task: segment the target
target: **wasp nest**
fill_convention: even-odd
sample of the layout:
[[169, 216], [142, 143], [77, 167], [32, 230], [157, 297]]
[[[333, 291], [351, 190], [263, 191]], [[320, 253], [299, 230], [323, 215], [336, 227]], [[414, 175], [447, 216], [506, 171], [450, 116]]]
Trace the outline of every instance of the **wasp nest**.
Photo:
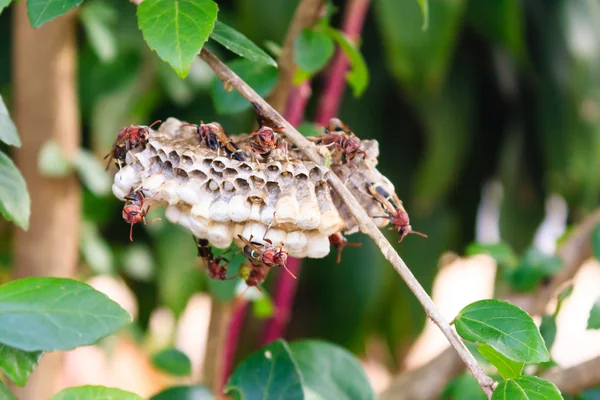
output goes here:
[[[268, 229], [266, 237], [276, 245], [283, 244], [291, 257], [323, 258], [330, 252], [329, 236], [340, 231], [351, 233], [358, 231], [358, 226], [343, 202], [328, 185], [329, 169], [308, 160], [296, 148], [290, 147], [286, 156], [281, 150], [275, 151], [269, 160], [260, 160], [245, 143], [246, 136], [231, 136], [240, 147], [245, 161], [234, 160], [225, 153], [202, 146], [193, 126], [183, 126], [179, 120], [170, 117], [157, 131], [150, 130], [148, 145], [130, 150], [125, 157], [125, 164], [114, 177], [113, 192], [121, 200], [133, 190], [144, 190], [147, 205], [161, 204], [166, 206], [166, 219], [190, 230], [197, 238], [208, 239], [216, 248], [228, 248], [232, 242], [242, 245], [237, 236], [262, 238]], [[350, 161], [344, 163], [331, 147], [331, 169], [343, 179], [371, 217], [383, 215], [382, 207], [367, 193], [366, 186], [371, 183], [382, 183], [393, 191], [391, 183], [375, 169], [379, 151], [377, 141], [366, 140], [361, 143], [367, 157], [361, 155]], [[374, 219], [379, 226], [386, 225], [387, 219]]]

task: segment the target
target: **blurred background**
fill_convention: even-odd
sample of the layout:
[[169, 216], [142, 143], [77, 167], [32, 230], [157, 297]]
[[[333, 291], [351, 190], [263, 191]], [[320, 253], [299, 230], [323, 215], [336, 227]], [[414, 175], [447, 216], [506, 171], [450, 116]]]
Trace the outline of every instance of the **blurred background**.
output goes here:
[[[370, 72], [370, 85], [359, 99], [347, 89], [339, 116], [361, 138], [379, 140], [381, 153], [378, 167], [393, 183], [409, 214], [413, 228], [429, 235], [427, 240], [413, 234], [395, 247], [428, 292], [449, 253], [462, 255], [472, 242], [506, 242], [518, 255], [530, 246], [546, 212], [546, 200], [554, 196], [560, 226], [578, 222], [597, 206], [600, 193], [600, 3], [594, 0], [569, 1], [565, 0], [439, 0], [431, 1], [429, 27], [423, 32], [421, 13], [416, 1], [374, 0], [369, 10], [360, 45]], [[244, 104], [217, 103], [221, 86], [207, 66], [197, 59], [189, 76], [183, 81], [147, 47], [137, 26], [135, 5], [125, 1], [88, 0], [76, 12], [77, 105], [81, 123], [81, 146], [100, 160], [109, 151], [119, 129], [130, 124], [146, 125], [171, 116], [191, 122], [219, 121], [229, 133], [247, 132], [253, 128], [253, 114]], [[136, 309], [137, 319], [131, 333], [133, 347], [156, 350], [173, 340], [172, 326], [197, 292], [220, 296], [226, 283], [209, 281], [199, 266], [188, 232], [165, 221], [134, 229], [134, 243], [129, 243], [129, 228], [121, 218], [122, 204], [112, 194], [105, 178], [80, 177], [82, 204], [79, 221], [79, 278], [87, 279], [97, 275], [117, 277], [111, 281]], [[322, 260], [304, 260], [287, 338], [321, 338], [338, 343], [389, 372], [399, 371], [409, 349], [425, 325], [425, 314], [408, 289], [367, 238], [358, 233], [348, 239], [363, 242], [363, 247], [345, 249], [341, 264], [335, 264], [335, 253]], [[219, 1], [219, 19], [235, 27], [264, 49], [280, 46], [297, 2], [266, 0]], [[0, 92], [8, 105], [15, 94], [10, 54], [14, 54], [15, 7], [9, 7], [0, 16]], [[257, 348], [268, 310], [255, 306], [247, 315], [237, 356], [238, 360]], [[13, 227], [0, 220], [0, 269], [3, 281], [11, 277]], [[248, 80], [265, 95], [274, 87], [276, 70], [255, 78], [247, 65], [236, 61]], [[322, 84], [320, 74], [312, 80], [313, 94], [304, 119], [312, 121]], [[42, 169], [59, 158], [48, 144], [38, 164]], [[340, 10], [332, 19], [332, 26], [339, 26], [345, 2], [335, 1]], [[235, 58], [221, 48], [208, 45], [225, 60]], [[209, 310], [202, 297], [195, 297], [198, 309]], [[455, 289], [459, 291], [476, 282], [462, 281]], [[488, 208], [482, 206], [482, 192], [489, 196]], [[268, 292], [276, 274], [271, 274], [265, 285]], [[34, 208], [44, 206], [43, 201], [34, 199]], [[92, 174], [103, 175], [102, 167]], [[394, 231], [388, 237], [396, 242]]]

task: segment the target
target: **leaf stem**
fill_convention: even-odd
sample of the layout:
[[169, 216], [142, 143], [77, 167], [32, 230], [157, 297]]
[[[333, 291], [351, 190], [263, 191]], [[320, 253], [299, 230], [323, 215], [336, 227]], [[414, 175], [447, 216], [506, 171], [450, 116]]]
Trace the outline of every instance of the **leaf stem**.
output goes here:
[[[359, 225], [361, 231], [370, 236], [380, 249], [385, 258], [390, 261], [395, 270], [403, 279], [422, 305], [428, 316], [439, 328], [459, 355], [488, 397], [491, 397], [494, 382], [483, 370], [456, 333], [440, 313], [436, 306], [393, 247], [372, 220], [363, 209], [358, 201], [336, 174], [330, 171], [330, 184], [346, 204]], [[285, 129], [287, 139], [292, 143], [312, 161], [323, 166], [323, 158], [318, 152], [315, 144], [307, 140], [298, 131], [228, 67], [204, 47], [199, 55], [215, 72], [222, 81], [227, 82], [249, 101], [261, 106], [267, 118]]]

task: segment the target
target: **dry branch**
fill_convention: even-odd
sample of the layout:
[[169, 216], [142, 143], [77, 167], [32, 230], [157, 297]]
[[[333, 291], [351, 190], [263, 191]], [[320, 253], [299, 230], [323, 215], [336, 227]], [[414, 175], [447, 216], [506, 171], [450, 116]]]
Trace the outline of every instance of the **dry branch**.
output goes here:
[[[489, 377], [484, 372], [456, 333], [441, 315], [432, 300], [394, 249], [372, 220], [364, 211], [357, 200], [338, 177], [333, 172], [329, 182], [349, 208], [357, 221], [361, 231], [371, 237], [378, 246], [387, 260], [391, 262], [394, 268], [410, 288], [424, 308], [428, 316], [439, 327], [489, 398], [493, 390], [494, 381]], [[301, 150], [310, 160], [323, 165], [323, 161], [314, 144], [303, 137], [298, 131], [242, 80], [213, 54], [204, 48], [199, 56], [207, 62], [221, 80], [237, 90], [244, 97], [251, 102], [256, 103], [262, 107], [266, 116], [276, 124], [285, 128], [286, 136], [288, 140]]]

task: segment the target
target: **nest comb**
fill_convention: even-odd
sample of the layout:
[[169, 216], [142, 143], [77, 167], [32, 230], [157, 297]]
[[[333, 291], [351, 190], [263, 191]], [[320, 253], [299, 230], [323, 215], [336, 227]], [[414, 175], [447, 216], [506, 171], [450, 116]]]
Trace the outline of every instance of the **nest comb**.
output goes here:
[[[165, 216], [170, 222], [178, 224], [189, 230], [197, 237], [207, 239], [217, 248], [228, 248], [232, 242], [242, 245], [237, 236], [262, 238], [269, 227], [266, 238], [271, 239], [275, 245], [284, 244], [284, 249], [293, 257], [323, 258], [330, 252], [329, 236], [340, 231], [350, 234], [358, 231], [357, 224], [344, 203], [328, 184], [330, 170], [309, 160], [295, 148], [289, 149], [287, 161], [280, 150], [273, 153], [268, 161], [257, 160], [247, 144], [245, 135], [231, 137], [240, 147], [246, 161], [233, 160], [223, 153], [201, 146], [195, 129], [174, 118], [168, 118], [157, 131], [150, 130], [148, 145], [128, 151], [124, 165], [114, 176], [113, 193], [121, 200], [133, 190], [142, 189], [149, 198], [144, 204], [166, 206]], [[344, 181], [371, 217], [384, 215], [381, 206], [368, 194], [367, 184], [380, 182], [393, 192], [393, 185], [375, 169], [379, 152], [378, 143], [374, 140], [364, 140], [362, 149], [368, 154], [366, 158], [359, 156], [351, 162], [343, 164], [334, 150], [330, 167]], [[380, 226], [386, 226], [387, 220], [380, 218], [374, 220]]]

